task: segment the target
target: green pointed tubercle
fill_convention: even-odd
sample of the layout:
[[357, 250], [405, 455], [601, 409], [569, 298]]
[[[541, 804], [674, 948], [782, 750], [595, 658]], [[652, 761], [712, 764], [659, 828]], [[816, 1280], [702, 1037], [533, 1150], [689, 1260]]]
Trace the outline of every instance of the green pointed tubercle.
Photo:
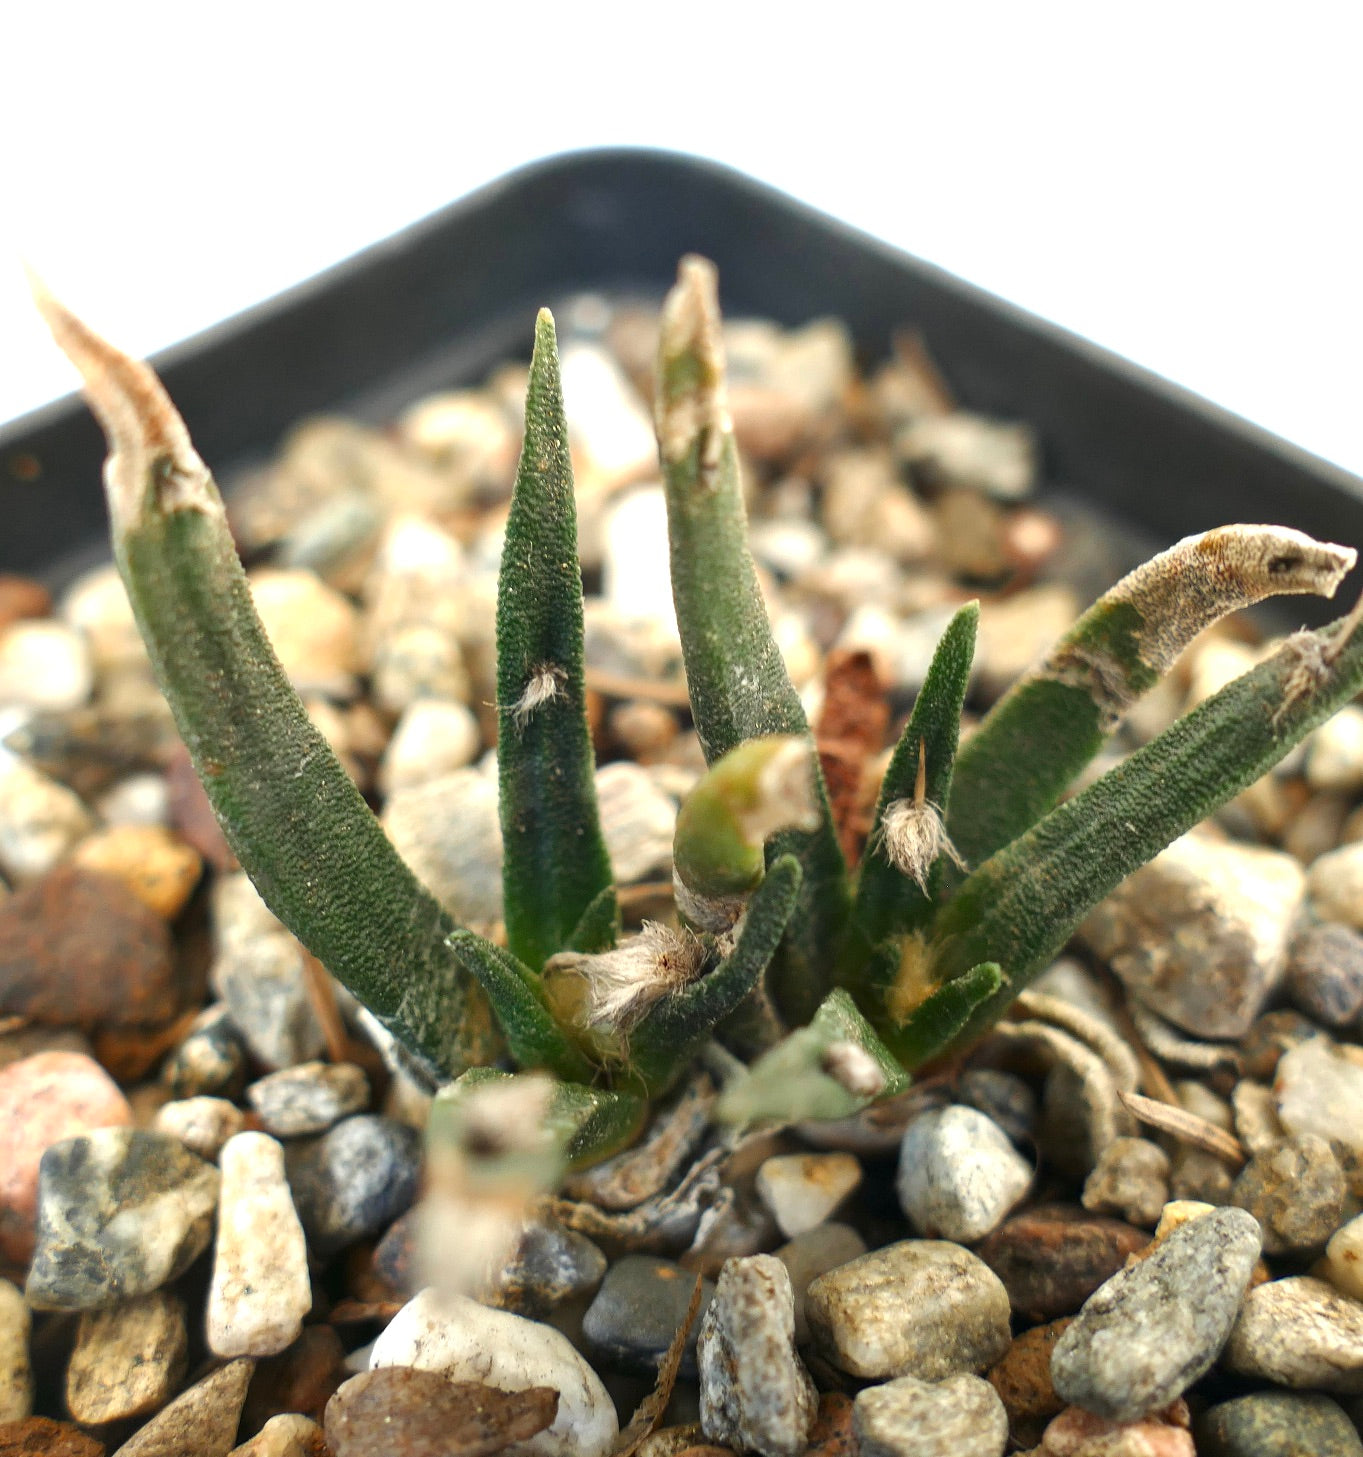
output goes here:
[[1133, 702], [1154, 685], [1198, 633], [1228, 613], [1277, 594], [1309, 593], [1331, 597], [1357, 556], [1352, 549], [1318, 542], [1296, 530], [1277, 526], [1230, 525], [1184, 539], [1127, 575], [1085, 613], [1038, 667], [1026, 674], [994, 707], [958, 756], [948, 823], [953, 842], [968, 864], [977, 866], [1036, 823], [1089, 762]]
[[[925, 892], [895, 860], [894, 847], [887, 836], [886, 813], [891, 806], [910, 805], [939, 818], [948, 811], [962, 712], [972, 666], [980, 606], [972, 600], [956, 612], [940, 640], [909, 721], [894, 752], [882, 784], [867, 850], [862, 862], [853, 917], [859, 932], [871, 946], [924, 925], [934, 909], [941, 877], [941, 851], [932, 858]], [[920, 797], [918, 781], [920, 756], [924, 778]]]
[[938, 1056], [954, 1042], [980, 1007], [1001, 991], [1006, 980], [998, 963], [982, 964], [938, 987], [900, 1025], [880, 1028], [885, 1042], [904, 1067], [912, 1071]]
[[[678, 282], [665, 301], [661, 323], [656, 420], [667, 505], [673, 594], [694, 720], [707, 760], [713, 762], [745, 740], [772, 734], [808, 735], [808, 724], [773, 637], [750, 554], [736, 448], [726, 402], [723, 348], [715, 266], [693, 255], [681, 263]], [[818, 776], [818, 829], [779, 836], [768, 849], [768, 860], [787, 852], [798, 855], [805, 875], [790, 932], [772, 974], [772, 991], [784, 1015], [794, 1023], [809, 1019], [827, 987], [851, 906], [845, 870], [820, 772]]]
[[720, 1121], [739, 1124], [771, 1119], [786, 1122], [835, 1119], [849, 1116], [879, 1099], [894, 1096], [908, 1087], [908, 1077], [845, 990], [838, 989], [828, 995], [808, 1025], [795, 1031], [726, 1087], [717, 1105], [716, 1116]]
[[83, 373], [88, 398], [110, 441], [105, 477], [115, 556], [156, 675], [228, 842], [273, 914], [429, 1068], [446, 1078], [499, 1055], [501, 1043], [486, 1000], [447, 943], [456, 925], [404, 864], [324, 739], [314, 727], [267, 641], [231, 538], [220, 497], [181, 420], [153, 372], [103, 341], [54, 300], [40, 294], [39, 303], [57, 341]]
[[631, 1034], [628, 1043], [629, 1072], [656, 1098], [675, 1082], [716, 1026], [736, 1010], [758, 985], [779, 944], [795, 904], [801, 873], [798, 861], [788, 854], [776, 861], [748, 903], [733, 949], [719, 965], [687, 986], [662, 998]]
[[503, 901], [508, 944], [515, 957], [534, 970], [569, 944], [590, 907], [600, 923], [602, 898], [610, 899], [611, 867], [599, 824], [594, 779], [594, 761], [585, 709], [582, 584], [577, 552], [575, 498], [553, 319], [546, 309], [538, 315], [526, 403], [524, 443], [507, 524], [499, 580], [497, 613], [500, 809], [503, 840]]
[[1300, 739], [1363, 690], [1363, 635], [1355, 631], [1363, 602], [1347, 616], [1319, 631], [1294, 634], [1274, 656], [1228, 685], [974, 871], [936, 918], [930, 930], [929, 973], [932, 982], [948, 981], [985, 959], [1003, 966], [1009, 981], [975, 1011], [954, 1041], [961, 1046], [980, 1033], [1055, 955], [1087, 912], [1122, 880], [1273, 767]]

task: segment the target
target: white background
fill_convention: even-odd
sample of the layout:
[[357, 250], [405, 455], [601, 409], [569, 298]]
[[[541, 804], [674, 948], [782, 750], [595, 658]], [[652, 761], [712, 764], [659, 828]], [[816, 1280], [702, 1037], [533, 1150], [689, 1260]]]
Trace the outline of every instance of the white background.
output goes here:
[[779, 6], [640, 0], [628, 5], [384, 5], [72, 3], [10, 4], [0, 16], [0, 422], [69, 390], [73, 379], [31, 314], [17, 260], [25, 256], [60, 295], [126, 348], [147, 353], [264, 298], [521, 163], [570, 148], [631, 142], [690, 151], [729, 163], [1128, 356], [1330, 459], [1363, 474], [1363, 82], [1363, 9], [1356, 3], [1273, 5], [1058, 3]]

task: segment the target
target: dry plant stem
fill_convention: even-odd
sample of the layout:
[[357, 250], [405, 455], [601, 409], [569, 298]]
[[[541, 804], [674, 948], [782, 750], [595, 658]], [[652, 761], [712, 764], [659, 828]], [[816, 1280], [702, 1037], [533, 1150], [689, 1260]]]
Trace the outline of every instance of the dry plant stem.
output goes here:
[[1237, 1139], [1231, 1134], [1202, 1118], [1185, 1110], [1176, 1104], [1169, 1104], [1118, 1089], [1118, 1096], [1126, 1107], [1140, 1122], [1172, 1136], [1185, 1143], [1210, 1153], [1237, 1168], [1247, 1162], [1247, 1154]]
[[275, 657], [255, 611], [215, 484], [153, 371], [109, 345], [48, 295], [36, 295], [53, 335], [84, 376], [86, 394], [111, 446], [105, 474], [115, 556], [159, 681], [232, 849], [272, 911], [397, 1037], [444, 1077], [497, 1057], [501, 1044], [483, 996], [445, 945], [454, 923], [402, 861], [307, 713]]

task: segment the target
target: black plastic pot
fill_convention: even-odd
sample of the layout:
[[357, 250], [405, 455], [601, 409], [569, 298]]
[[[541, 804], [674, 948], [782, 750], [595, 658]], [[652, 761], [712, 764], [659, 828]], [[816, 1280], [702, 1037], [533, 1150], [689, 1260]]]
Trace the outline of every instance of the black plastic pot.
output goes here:
[[[535, 308], [583, 289], [661, 297], [683, 252], [700, 251], [720, 264], [724, 309], [796, 323], [827, 313], [845, 318], [868, 357], [885, 354], [893, 328], [918, 326], [965, 405], [1032, 423], [1044, 442], [1047, 486], [1076, 493], [1158, 544], [1228, 520], [1273, 520], [1331, 540], [1363, 544], [1363, 482], [1128, 363], [726, 168], [676, 154], [609, 149], [568, 155], [526, 167], [310, 281], [168, 352], [155, 361], [203, 454], [223, 482], [271, 451], [292, 421], [318, 409], [342, 409], [376, 421], [431, 388], [475, 381], [495, 362], [528, 347]], [[55, 575], [103, 550], [103, 507], [97, 483], [104, 448], [89, 413], [74, 397], [37, 412], [0, 433], [0, 482], [6, 527], [0, 538], [0, 568]], [[1330, 609], [1302, 602], [1300, 617], [1324, 620]]]

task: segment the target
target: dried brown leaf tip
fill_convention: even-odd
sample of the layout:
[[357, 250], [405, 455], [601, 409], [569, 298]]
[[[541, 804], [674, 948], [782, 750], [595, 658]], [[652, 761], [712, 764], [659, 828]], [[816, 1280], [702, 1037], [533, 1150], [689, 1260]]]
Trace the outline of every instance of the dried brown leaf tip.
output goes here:
[[132, 529], [145, 514], [190, 509], [221, 514], [223, 508], [207, 467], [194, 449], [187, 428], [151, 367], [112, 346], [54, 297], [31, 271], [28, 279], [32, 295], [57, 344], [81, 373], [86, 398], [107, 437], [109, 452], [105, 467], [105, 484], [115, 534]]
[[924, 742], [920, 740], [917, 772], [913, 797], [892, 801], [884, 810], [879, 835], [879, 844], [888, 859], [896, 868], [915, 882], [924, 894], [928, 894], [927, 876], [936, 860], [944, 853], [962, 871], [969, 869], [947, 834], [942, 808], [926, 798], [926, 763]]
[[700, 467], [702, 481], [719, 466], [725, 436], [732, 430], [725, 387], [725, 360], [718, 297], [718, 273], [713, 263], [696, 255], [687, 255], [679, 266], [678, 281], [665, 301], [660, 324], [660, 357], [662, 374], [655, 412], [656, 429], [664, 464], [676, 464], [684, 459], [699, 439], [701, 448]]

